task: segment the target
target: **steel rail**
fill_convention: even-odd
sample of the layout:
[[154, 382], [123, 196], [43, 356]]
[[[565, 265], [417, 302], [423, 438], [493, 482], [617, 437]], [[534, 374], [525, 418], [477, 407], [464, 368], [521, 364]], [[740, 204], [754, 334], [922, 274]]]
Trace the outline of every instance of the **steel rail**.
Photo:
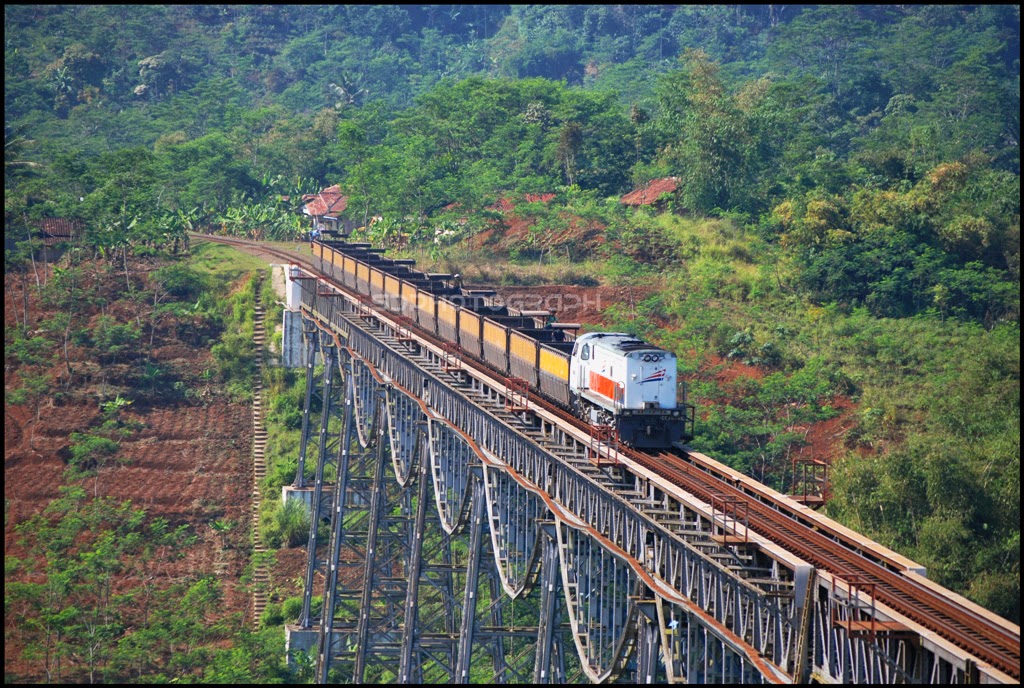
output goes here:
[[[686, 491], [708, 502], [723, 496], [741, 499], [760, 518], [749, 524], [752, 530], [799, 556], [819, 568], [843, 579], [852, 577], [875, 582], [878, 600], [1015, 679], [1020, 680], [1020, 653], [1019, 634], [950, 601], [928, 587], [900, 574], [899, 567], [903, 564], [884, 557], [867, 557], [859, 543], [834, 530], [827, 535], [821, 532], [822, 524], [811, 522], [791, 506], [772, 496], [768, 491], [739, 489], [735, 478], [683, 449], [657, 454], [650, 454], [620, 446], [620, 453]], [[311, 258], [241, 239], [193, 234], [195, 238], [239, 246], [280, 258], [287, 263], [303, 265], [337, 288], [349, 293], [348, 288], [323, 275]], [[531, 389], [527, 398], [578, 430], [589, 431], [589, 426], [561, 405]], [[463, 351], [463, 363], [485, 374], [494, 375], [488, 364]], [[439, 347], [447, 342], [413, 324], [417, 336]], [[389, 311], [388, 318], [397, 317]]]

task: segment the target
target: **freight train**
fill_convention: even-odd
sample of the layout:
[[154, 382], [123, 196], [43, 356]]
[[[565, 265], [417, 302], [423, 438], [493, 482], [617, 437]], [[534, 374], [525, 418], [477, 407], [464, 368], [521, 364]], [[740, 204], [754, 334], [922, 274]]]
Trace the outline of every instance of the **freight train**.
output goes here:
[[576, 337], [577, 325], [553, 322], [548, 311], [531, 311], [507, 307], [494, 297], [494, 291], [465, 289], [456, 275], [424, 273], [414, 269], [415, 260], [391, 260], [370, 245], [336, 240], [329, 234], [311, 243], [316, 267], [341, 285], [370, 299], [378, 306], [402, 316], [430, 334], [458, 348], [458, 352], [485, 364], [500, 375], [525, 380], [531, 390], [596, 426], [611, 426], [622, 443], [639, 448], [664, 448], [693, 439], [694, 407], [678, 397], [674, 354], [624, 333], [587, 333]]

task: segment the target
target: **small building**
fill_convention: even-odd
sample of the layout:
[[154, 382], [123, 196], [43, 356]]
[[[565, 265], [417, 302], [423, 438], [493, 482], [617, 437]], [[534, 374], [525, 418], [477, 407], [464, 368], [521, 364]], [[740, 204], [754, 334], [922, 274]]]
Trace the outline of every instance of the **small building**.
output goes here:
[[636, 207], [645, 206], [658, 206], [664, 194], [674, 194], [678, 188], [678, 177], [667, 177], [653, 180], [642, 187], [631, 192], [621, 197], [620, 201], [623, 205]]
[[[68, 244], [77, 243], [81, 238], [84, 226], [80, 219], [74, 218], [43, 218], [30, 221], [32, 239], [41, 241], [42, 249], [35, 253], [35, 259], [50, 262], [59, 259], [64, 253]], [[21, 237], [5, 237], [5, 249], [13, 249], [17, 243], [29, 238], [27, 234]]]
[[302, 209], [303, 214], [312, 218], [312, 230], [319, 232], [334, 232], [346, 236], [354, 229], [357, 223], [353, 221], [342, 220], [341, 215], [347, 207], [348, 197], [342, 193], [339, 185], [333, 185], [322, 190], [316, 194], [307, 194], [302, 197], [303, 204]]

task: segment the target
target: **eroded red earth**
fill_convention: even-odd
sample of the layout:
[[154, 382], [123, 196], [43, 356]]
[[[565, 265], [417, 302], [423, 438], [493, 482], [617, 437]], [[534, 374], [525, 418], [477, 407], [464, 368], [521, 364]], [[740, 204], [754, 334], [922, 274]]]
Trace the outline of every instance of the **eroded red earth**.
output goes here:
[[[144, 346], [154, 362], [193, 394], [186, 398], [181, 395], [148, 394], [123, 410], [121, 420], [141, 425], [131, 436], [120, 440], [122, 462], [112, 462], [100, 470], [97, 483], [99, 495], [129, 501], [152, 517], [163, 517], [174, 527], [185, 523], [199, 540], [181, 556], [154, 563], [165, 585], [213, 574], [221, 581], [224, 595], [223, 614], [251, 611], [251, 596], [239, 582], [250, 555], [248, 540], [252, 483], [252, 406], [230, 401], [223, 391], [201, 376], [214, 365], [208, 348], [190, 346], [159, 330], [152, 349], [148, 348], [148, 326]], [[92, 430], [101, 423], [99, 402], [110, 398], [109, 383], [120, 375], [116, 365], [105, 367], [87, 359], [85, 352], [70, 350], [76, 374], [59, 402], [49, 396], [36, 407], [5, 404], [4, 429], [5, 555], [26, 557], [14, 527], [40, 511], [59, 494], [67, 461], [71, 433]], [[29, 680], [39, 677], [39, 664], [22, 661], [18, 633], [8, 633], [5, 642], [5, 673]], [[10, 360], [5, 368], [5, 397], [20, 384], [16, 366]], [[49, 373], [55, 391], [61, 388], [66, 368], [59, 354]], [[31, 298], [28, 317], [35, 324], [52, 314]], [[218, 520], [233, 524], [225, 538], [214, 531], [211, 524]], [[17, 305], [21, 318], [21, 285], [8, 278], [7, 291], [19, 295]], [[5, 308], [5, 327], [15, 327], [15, 317], [10, 307]], [[81, 483], [91, 496], [95, 484], [89, 478]], [[115, 589], [125, 586], [124, 580], [115, 583]]]

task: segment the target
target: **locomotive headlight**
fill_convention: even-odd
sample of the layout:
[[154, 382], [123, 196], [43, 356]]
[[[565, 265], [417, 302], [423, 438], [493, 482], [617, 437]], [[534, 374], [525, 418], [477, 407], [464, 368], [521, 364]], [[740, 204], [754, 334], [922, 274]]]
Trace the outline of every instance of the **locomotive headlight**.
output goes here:
[[642, 360], [645, 362], [649, 362], [651, 361], [651, 357], [649, 354], [645, 354], [642, 356]]

